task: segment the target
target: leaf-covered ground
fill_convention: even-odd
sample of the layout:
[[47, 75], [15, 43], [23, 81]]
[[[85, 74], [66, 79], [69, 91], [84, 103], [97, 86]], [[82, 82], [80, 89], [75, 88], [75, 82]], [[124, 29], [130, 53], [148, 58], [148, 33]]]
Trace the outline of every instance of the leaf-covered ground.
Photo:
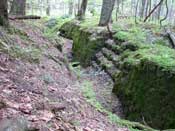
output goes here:
[[[57, 42], [53, 40], [48, 40], [43, 34], [43, 23], [40, 21], [15, 21], [11, 22], [13, 29], [7, 31], [1, 28], [1, 38], [3, 45], [0, 51], [0, 120], [1, 118], [0, 130], [7, 127], [11, 128], [13, 124], [10, 123], [20, 119], [24, 121], [20, 122], [16, 122], [22, 131], [21, 125], [25, 128], [25, 124], [31, 129], [46, 131], [128, 131], [128, 129], [124, 127], [120, 127], [112, 123], [105, 113], [102, 112], [92, 105], [88, 100], [87, 92], [83, 89], [88, 80], [92, 84], [92, 88], [97, 91], [97, 87], [102, 87], [99, 85], [105, 85], [105, 81], [102, 83], [98, 82], [100, 78], [94, 75], [87, 76], [91, 73], [85, 73], [84, 78], [79, 70], [70, 68], [69, 63], [65, 61], [66, 46], [64, 46], [63, 53], [56, 48]], [[69, 41], [59, 39], [59, 42], [65, 44]]]

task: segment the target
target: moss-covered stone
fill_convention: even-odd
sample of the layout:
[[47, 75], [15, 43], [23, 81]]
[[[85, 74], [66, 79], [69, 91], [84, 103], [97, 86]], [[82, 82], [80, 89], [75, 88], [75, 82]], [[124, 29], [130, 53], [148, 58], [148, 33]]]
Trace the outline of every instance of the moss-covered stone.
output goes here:
[[81, 26], [81, 24], [77, 21], [72, 21], [64, 24], [60, 29], [61, 34], [65, 37], [69, 38], [73, 40], [73, 51], [74, 59], [78, 61], [84, 66], [85, 66], [89, 65], [92, 59], [95, 55], [104, 45], [106, 37], [103, 36], [107, 36], [107, 33], [105, 28], [99, 28], [99, 27], [95, 29], [93, 28]]
[[[164, 59], [161, 55], [161, 53], [166, 53], [161, 48], [157, 49], [158, 50], [156, 53], [156, 48], [153, 49], [147, 48], [141, 49], [135, 52], [128, 51], [123, 57], [123, 61], [120, 67], [121, 72], [116, 76], [115, 81], [115, 85], [113, 90], [119, 97], [122, 101], [127, 118], [131, 120], [143, 122], [143, 120], [149, 125], [155, 128], [164, 129], [175, 128], [175, 111], [174, 113], [175, 105], [175, 101], [174, 103], [175, 95], [175, 74], [173, 70], [174, 68], [169, 55], [168, 59], [167, 57], [166, 63], [166, 67], [159, 58], [161, 57], [163, 61]], [[170, 49], [165, 49], [167, 50], [173, 54]], [[169, 67], [168, 65], [169, 61]]]
[[[123, 31], [122, 30], [118, 32], [114, 35], [114, 42], [105, 43], [108, 36], [104, 28], [94, 27], [89, 27], [79, 22], [75, 21], [71, 21], [63, 25], [60, 30], [65, 37], [73, 39], [73, 50], [74, 58], [79, 61], [86, 66], [90, 64], [92, 58], [96, 55], [97, 62], [100, 66], [108, 72], [115, 81], [115, 85], [113, 91], [118, 95], [122, 102], [124, 106], [124, 110], [128, 119], [136, 121], [143, 122], [155, 128], [162, 129], [175, 128], [175, 101], [174, 103], [175, 97], [175, 53], [173, 49], [171, 49], [163, 44], [147, 44], [146, 34], [143, 30], [137, 27]], [[98, 53], [96, 52], [101, 51]]]

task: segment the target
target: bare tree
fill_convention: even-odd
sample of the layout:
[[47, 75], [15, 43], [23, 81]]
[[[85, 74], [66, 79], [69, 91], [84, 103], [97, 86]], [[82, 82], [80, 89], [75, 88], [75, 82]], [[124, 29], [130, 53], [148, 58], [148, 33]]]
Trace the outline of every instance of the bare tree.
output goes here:
[[108, 24], [110, 21], [112, 12], [114, 7], [115, 1], [116, 0], [103, 0], [103, 2], [101, 14], [99, 25], [100, 26], [104, 26], [108, 25]]
[[146, 1], [147, 0], [142, 0], [141, 6], [140, 11], [141, 9], [140, 14], [140, 18], [143, 18], [144, 16], [145, 9]]
[[73, 11], [74, 5], [73, 0], [69, 0], [69, 15], [72, 16], [73, 15]]
[[47, 5], [46, 12], [47, 16], [50, 16], [50, 4], [49, 0], [47, 0]]
[[146, 3], [146, 7], [144, 17], [146, 17], [148, 13], [149, 6], [151, 1], [149, 0], [147, 0]]
[[83, 20], [85, 18], [85, 14], [87, 6], [87, 4], [88, 0], [82, 0], [81, 6], [79, 10], [78, 11], [78, 15], [77, 13], [78, 20]]
[[7, 4], [7, 0], [0, 0], [0, 25], [4, 26], [8, 26], [8, 17]]
[[157, 17], [159, 21], [160, 19], [162, 7], [162, 4], [164, 3], [161, 3], [158, 9]]

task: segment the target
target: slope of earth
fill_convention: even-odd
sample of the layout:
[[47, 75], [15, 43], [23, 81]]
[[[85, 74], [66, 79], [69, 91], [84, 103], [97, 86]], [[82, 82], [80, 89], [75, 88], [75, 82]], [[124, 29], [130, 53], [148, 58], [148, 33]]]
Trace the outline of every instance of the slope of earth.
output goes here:
[[[113, 40], [108, 38], [108, 33], [106, 29], [102, 27], [98, 27], [97, 24], [98, 20], [94, 22], [90, 20], [81, 21], [74, 20], [67, 22], [61, 26], [60, 31], [61, 35], [65, 37], [73, 39], [73, 54], [76, 59], [84, 66], [91, 65], [94, 61], [111, 76], [114, 81], [114, 85], [113, 92], [117, 94], [122, 103], [126, 119], [137, 121], [150, 126], [157, 129], [174, 129], [175, 127], [174, 101], [172, 101], [174, 98], [174, 73], [175, 66], [174, 59], [175, 53], [173, 49], [171, 48], [171, 44], [168, 40], [167, 33], [156, 25], [149, 24], [136, 24], [131, 21], [113, 23], [112, 34], [113, 32]], [[98, 89], [103, 92], [101, 88]], [[173, 27], [171, 31], [173, 33]], [[97, 89], [96, 92], [100, 92]], [[100, 38], [100, 40], [96, 38]]]
[[[44, 36], [42, 32], [42, 21], [11, 21], [12, 28], [8, 30], [1, 28], [0, 35], [0, 107], [0, 131], [7, 129], [14, 131], [36, 130], [45, 131], [128, 131], [128, 129], [124, 127], [120, 127], [111, 123], [106, 115], [87, 102], [86, 98], [83, 94], [81, 88], [87, 80], [78, 80], [74, 72], [70, 72], [69, 63], [65, 63], [64, 55], [56, 47], [58, 41], [50, 41], [46, 38]], [[65, 41], [59, 41], [60, 43]]]

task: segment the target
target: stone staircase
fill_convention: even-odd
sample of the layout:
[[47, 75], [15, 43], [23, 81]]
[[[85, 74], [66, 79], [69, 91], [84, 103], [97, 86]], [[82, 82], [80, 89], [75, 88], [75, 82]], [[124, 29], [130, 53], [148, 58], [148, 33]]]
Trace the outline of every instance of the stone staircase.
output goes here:
[[119, 56], [122, 51], [120, 49], [119, 45], [115, 44], [117, 43], [112, 41], [113, 40], [109, 40], [107, 41], [106, 41], [105, 45], [95, 56], [95, 61], [93, 61], [93, 66], [96, 67], [97, 67], [97, 65], [102, 69], [109, 74], [112, 79], [115, 80], [115, 76], [120, 72], [119, 67]]

